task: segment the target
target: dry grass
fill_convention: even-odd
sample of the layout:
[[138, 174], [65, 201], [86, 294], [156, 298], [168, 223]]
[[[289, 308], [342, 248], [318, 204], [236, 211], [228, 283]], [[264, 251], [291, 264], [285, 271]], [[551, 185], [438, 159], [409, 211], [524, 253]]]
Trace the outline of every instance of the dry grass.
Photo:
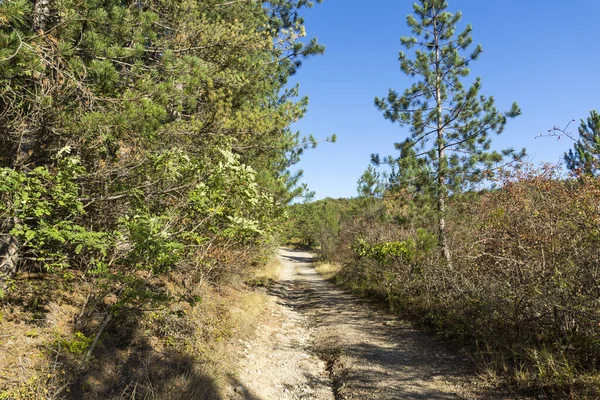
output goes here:
[[268, 300], [268, 296], [262, 292], [243, 292], [239, 294], [236, 304], [231, 304], [231, 315], [233, 323], [236, 328], [235, 335], [236, 339], [244, 339], [253, 335], [263, 311]]
[[[135, 317], [137, 322], [127, 329], [116, 323], [109, 327], [105, 338], [95, 351], [93, 361], [95, 368], [84, 368], [83, 355], [78, 353], [71, 354], [56, 343], [75, 344], [73, 320], [80, 312], [89, 288], [74, 282], [70, 293], [57, 288], [55, 298], [44, 303], [44, 320], [26, 307], [0, 303], [0, 399], [32, 400], [41, 398], [58, 399], [73, 395], [73, 391], [88, 399], [106, 398], [108, 392], [121, 394], [111, 395], [111, 399], [179, 399], [222, 398], [235, 377], [240, 343], [252, 338], [261, 319], [268, 297], [264, 290], [249, 289], [243, 285], [235, 284], [218, 286], [206, 284], [186, 288], [173, 283], [179, 280], [175, 279], [164, 283], [174, 295], [196, 295], [202, 300], [195, 304], [176, 302], [164, 309], [142, 312]], [[273, 260], [254, 274], [265, 282], [277, 280], [281, 272], [281, 263]], [[117, 349], [114, 343], [128, 341], [127, 350]], [[121, 379], [127, 367], [129, 372], [126, 380]]]
[[[155, 398], [189, 400], [201, 398], [225, 397], [227, 389], [235, 378], [240, 344], [253, 338], [268, 301], [268, 297], [264, 290], [244, 289], [237, 286], [217, 290], [208, 286], [203, 288], [202, 303], [190, 314], [197, 333], [192, 339], [178, 345], [191, 350], [200, 362], [187, 374], [178, 377], [179, 384], [171, 386], [168, 391]], [[280, 278], [282, 267], [280, 260], [275, 259], [256, 270], [249, 281], [252, 286], [266, 286]], [[183, 386], [189, 390], [180, 391]]]
[[335, 279], [341, 270], [341, 265], [335, 263], [323, 262], [322, 263], [318, 263], [315, 267], [316, 272], [322, 276], [326, 280], [331, 280]]
[[267, 296], [264, 292], [236, 290], [228, 290], [219, 294], [213, 291], [206, 293], [202, 305], [194, 314], [194, 324], [198, 326], [204, 325], [205, 329], [202, 334], [198, 334], [186, 344], [180, 345], [191, 350], [199, 361], [192, 370], [177, 377], [176, 382], [170, 385], [167, 391], [155, 397], [157, 399], [170, 399], [193, 400], [203, 398], [223, 398], [236, 373], [239, 343], [250, 339], [254, 334], [268, 300]]
[[57, 356], [65, 351], [59, 343], [71, 343], [77, 331], [72, 323], [81, 310], [72, 303], [82, 303], [89, 288], [85, 285], [80, 285], [79, 290], [69, 291], [67, 285], [63, 291], [53, 292], [50, 288], [58, 283], [44, 279], [40, 279], [36, 276], [27, 280], [27, 276], [15, 281], [12, 289], [0, 303], [0, 399], [28, 400], [33, 399], [58, 399], [65, 395], [67, 372], [57, 360]]
[[256, 286], [261, 287], [267, 286], [271, 283], [279, 280], [281, 274], [282, 268], [281, 262], [277, 259], [273, 259], [273, 260], [261, 267], [255, 271], [253, 276], [248, 280], [248, 284], [252, 286]]

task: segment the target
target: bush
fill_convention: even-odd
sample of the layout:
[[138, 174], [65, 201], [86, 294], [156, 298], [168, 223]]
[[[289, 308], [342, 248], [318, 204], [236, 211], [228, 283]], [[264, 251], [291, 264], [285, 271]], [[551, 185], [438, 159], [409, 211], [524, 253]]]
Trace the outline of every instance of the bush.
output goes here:
[[595, 393], [600, 363], [600, 287], [597, 283], [600, 273], [598, 250], [600, 246], [600, 180], [587, 176], [564, 179], [557, 166], [546, 166], [539, 170], [529, 169], [504, 174], [498, 189], [479, 194], [455, 195], [451, 200], [453, 213], [448, 217], [449, 236], [453, 257], [452, 268], [441, 261], [431, 226], [415, 227], [416, 218], [406, 218], [401, 206], [386, 207], [392, 218], [374, 220], [359, 214], [342, 229], [347, 237], [342, 241], [352, 241], [351, 252], [339, 248], [345, 259], [338, 281], [356, 291], [386, 298], [394, 309], [419, 320], [441, 335], [471, 343], [485, 361], [511, 373], [507, 377], [520, 384], [556, 389], [558, 393]]

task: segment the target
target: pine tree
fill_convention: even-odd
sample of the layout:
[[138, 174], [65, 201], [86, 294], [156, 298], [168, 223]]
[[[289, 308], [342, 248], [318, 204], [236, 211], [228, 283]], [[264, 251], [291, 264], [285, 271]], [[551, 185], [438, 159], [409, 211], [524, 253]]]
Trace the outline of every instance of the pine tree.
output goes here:
[[382, 195], [384, 188], [381, 175], [372, 165], [369, 165], [367, 169], [361, 176], [357, 182], [357, 190], [359, 197], [365, 197], [370, 198], [380, 196]]
[[521, 114], [516, 102], [508, 112], [502, 113], [496, 109], [493, 98], [480, 95], [481, 81], [478, 77], [466, 88], [465, 78], [469, 75], [469, 64], [477, 59], [483, 53], [480, 44], [471, 52], [463, 56], [472, 45], [470, 24], [460, 34], [454, 33], [461, 18], [461, 12], [454, 14], [447, 11], [447, 2], [443, 0], [422, 0], [413, 6], [416, 16], [408, 14], [407, 23], [415, 37], [401, 37], [401, 44], [408, 50], [415, 49], [413, 58], [401, 51], [399, 55], [400, 68], [407, 76], [419, 79], [401, 95], [391, 88], [386, 98], [375, 98], [375, 106], [383, 112], [385, 118], [410, 128], [410, 142], [414, 148], [416, 157], [424, 160], [431, 167], [434, 196], [437, 203], [437, 219], [439, 242], [445, 262], [451, 266], [451, 256], [446, 229], [447, 199], [449, 195], [468, 188], [490, 176], [493, 166], [503, 160], [504, 156], [520, 156], [512, 148], [499, 152], [491, 150], [490, 133], [501, 134], [507, 120]]
[[600, 166], [598, 162], [600, 157], [600, 115], [596, 110], [592, 110], [586, 122], [582, 118], [579, 130], [579, 139], [574, 145], [574, 149], [570, 149], [564, 156], [568, 169], [573, 170], [578, 170], [586, 174], [597, 176], [600, 174]]
[[[145, 247], [153, 238], [143, 230], [158, 232], [169, 241], [161, 250], [173, 255], [173, 247], [192, 242], [186, 262], [195, 257], [193, 248], [208, 237], [246, 244], [249, 238], [270, 237], [283, 215], [283, 204], [304, 191], [295, 187], [298, 177], [287, 170], [298, 161], [303, 149], [315, 143], [290, 129], [290, 125], [303, 116], [309, 101], [298, 97], [298, 89], [287, 85], [288, 78], [297, 71], [303, 59], [323, 52], [323, 47], [314, 40], [306, 39], [301, 10], [312, 5], [310, 0], [241, 1], [197, 0], [135, 2], [111, 0], [62, 1], [54, 0], [15, 0], [0, 2], [0, 98], [0, 238], [12, 245], [0, 247], [0, 269], [14, 276], [16, 259], [25, 260], [23, 270], [45, 264], [34, 260], [59, 260], [62, 268], [75, 259], [80, 267], [97, 255], [75, 249], [83, 239], [81, 232], [139, 238], [141, 242], [128, 248]], [[23, 196], [52, 206], [52, 216], [33, 207], [18, 206]], [[18, 184], [27, 180], [45, 184], [35, 192], [32, 185]], [[131, 254], [126, 264], [134, 265], [134, 254], [148, 258], [141, 250]], [[79, 200], [67, 204], [56, 195], [60, 194]], [[41, 228], [55, 225], [60, 220], [59, 233]], [[160, 221], [170, 221], [168, 227], [157, 227]]]

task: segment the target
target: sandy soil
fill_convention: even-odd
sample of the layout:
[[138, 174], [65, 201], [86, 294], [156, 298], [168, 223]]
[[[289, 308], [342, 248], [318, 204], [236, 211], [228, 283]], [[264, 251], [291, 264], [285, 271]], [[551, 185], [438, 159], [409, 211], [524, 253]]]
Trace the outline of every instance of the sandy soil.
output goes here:
[[281, 280], [270, 289], [270, 301], [266, 315], [255, 339], [242, 343], [237, 381], [231, 389], [229, 398], [265, 400], [298, 399], [471, 399], [504, 397], [489, 391], [472, 373], [471, 365], [465, 355], [450, 350], [431, 336], [417, 330], [386, 312], [382, 306], [366, 302], [340, 290], [320, 277], [311, 266], [312, 254], [282, 249], [279, 256], [283, 264]]

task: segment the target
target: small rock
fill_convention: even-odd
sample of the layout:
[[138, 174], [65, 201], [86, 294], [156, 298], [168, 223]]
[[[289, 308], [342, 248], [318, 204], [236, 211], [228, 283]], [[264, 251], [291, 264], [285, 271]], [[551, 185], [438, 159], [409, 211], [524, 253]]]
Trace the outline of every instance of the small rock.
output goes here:
[[241, 386], [237, 386], [234, 388], [234, 392], [238, 393], [243, 395], [247, 393], [247, 391], [244, 387], [240, 385]]
[[118, 300], [117, 296], [114, 294], [109, 294], [103, 298], [103, 303], [108, 306], [111, 306], [115, 304]]

